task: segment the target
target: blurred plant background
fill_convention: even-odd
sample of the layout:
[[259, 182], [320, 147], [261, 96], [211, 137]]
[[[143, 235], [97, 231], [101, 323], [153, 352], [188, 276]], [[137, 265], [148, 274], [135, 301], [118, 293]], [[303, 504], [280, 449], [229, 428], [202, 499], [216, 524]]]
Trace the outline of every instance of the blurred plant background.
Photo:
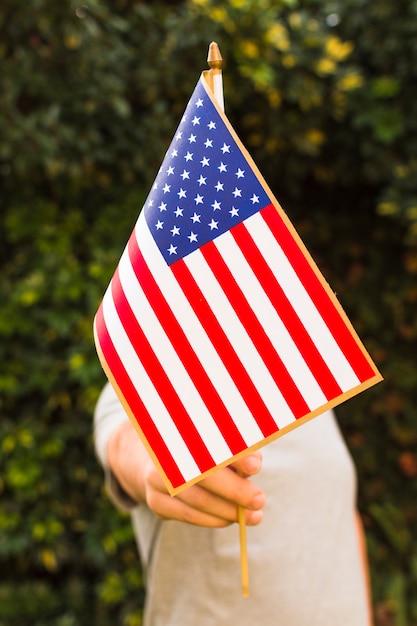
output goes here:
[[210, 40], [218, 41], [225, 61], [224, 81], [228, 116], [331, 284], [385, 378], [385, 382], [340, 406], [337, 413], [359, 471], [359, 504], [365, 523], [371, 563], [376, 626], [415, 626], [417, 622], [417, 455], [417, 359], [417, 0], [188, 0], [181, 1], [85, 0], [85, 4], [67, 0], [2, 0], [0, 11], [0, 263], [0, 626], [140, 626], [143, 597], [142, 580], [129, 520], [116, 512], [103, 494], [102, 474], [92, 448], [91, 415], [104, 380], [93, 346], [91, 321], [205, 61]]

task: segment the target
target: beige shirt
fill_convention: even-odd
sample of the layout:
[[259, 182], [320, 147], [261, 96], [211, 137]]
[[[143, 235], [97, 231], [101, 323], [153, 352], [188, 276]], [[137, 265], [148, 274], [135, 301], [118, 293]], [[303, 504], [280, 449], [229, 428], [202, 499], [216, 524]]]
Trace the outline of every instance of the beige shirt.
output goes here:
[[369, 619], [366, 587], [355, 521], [356, 481], [354, 467], [332, 412], [326, 413], [263, 448], [263, 469], [254, 479], [265, 491], [267, 498], [263, 521], [259, 526], [247, 528], [250, 587], [250, 598], [244, 598], [241, 591], [239, 534], [237, 524], [221, 529], [199, 528], [179, 522], [158, 520], [145, 505], [136, 506], [122, 491], [108, 470], [106, 448], [107, 437], [117, 425], [128, 418], [110, 386], [106, 385], [97, 406], [95, 416], [95, 438], [97, 454], [106, 472], [110, 492], [117, 505], [130, 510], [147, 583], [144, 626], [342, 626], [369, 626]]

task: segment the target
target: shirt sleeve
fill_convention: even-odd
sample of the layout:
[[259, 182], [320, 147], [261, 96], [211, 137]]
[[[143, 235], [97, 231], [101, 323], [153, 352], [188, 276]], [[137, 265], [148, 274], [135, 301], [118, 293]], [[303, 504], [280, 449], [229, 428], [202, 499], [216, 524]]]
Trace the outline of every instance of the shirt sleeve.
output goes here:
[[119, 509], [130, 512], [137, 504], [123, 489], [115, 476], [110, 469], [107, 454], [107, 444], [110, 436], [118, 426], [129, 419], [112, 386], [108, 382], [103, 389], [95, 408], [94, 417], [94, 442], [96, 454], [105, 474], [105, 481], [106, 489], [112, 501]]

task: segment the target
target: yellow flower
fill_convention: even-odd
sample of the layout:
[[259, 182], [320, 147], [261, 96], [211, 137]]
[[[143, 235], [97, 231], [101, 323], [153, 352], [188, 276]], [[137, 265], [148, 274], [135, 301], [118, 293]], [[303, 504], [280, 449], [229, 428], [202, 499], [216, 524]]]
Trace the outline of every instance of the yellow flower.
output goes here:
[[79, 48], [81, 44], [81, 37], [75, 34], [70, 34], [65, 37], [64, 41], [66, 48], [71, 49], [69, 50], [74, 50]]
[[26, 429], [23, 429], [19, 431], [18, 436], [19, 441], [21, 445], [27, 448], [28, 448], [32, 447], [34, 442], [33, 435], [30, 431]]
[[306, 133], [306, 138], [308, 142], [316, 146], [322, 145], [325, 140], [325, 134], [321, 131], [318, 129], [309, 129]]
[[278, 140], [275, 138], [269, 138], [265, 143], [265, 150], [268, 154], [272, 154], [276, 152], [278, 148], [279, 144]]
[[417, 220], [417, 206], [412, 206], [407, 208], [407, 217], [413, 220]]
[[397, 165], [394, 170], [394, 173], [397, 178], [403, 178], [407, 177], [410, 173], [410, 168], [406, 165]]
[[241, 43], [241, 48], [244, 54], [249, 58], [258, 58], [259, 56], [259, 49], [256, 43], [252, 41], [248, 40], [246, 40]]
[[263, 141], [263, 137], [258, 133], [253, 133], [248, 137], [248, 141], [251, 146], [257, 146], [261, 145]]
[[336, 63], [332, 60], [328, 58], [321, 58], [316, 64], [316, 71], [320, 74], [329, 74], [333, 73], [336, 69]]
[[294, 12], [290, 14], [288, 19], [289, 19], [290, 26], [294, 29], [298, 29], [301, 27], [303, 20], [302, 21], [302, 16], [299, 12]]
[[350, 91], [362, 86], [364, 82], [363, 77], [359, 74], [352, 72], [340, 79], [338, 83], [338, 87], [343, 91]]
[[16, 442], [15, 438], [10, 435], [9, 435], [5, 437], [4, 438], [1, 445], [3, 452], [7, 453], [12, 451], [14, 448], [16, 444]]
[[40, 555], [42, 562], [44, 566], [48, 571], [53, 572], [57, 570], [58, 565], [56, 557], [54, 552], [50, 549], [45, 549], [41, 551]]
[[271, 90], [268, 94], [268, 99], [270, 104], [272, 108], [277, 108], [281, 105], [282, 101], [282, 96], [280, 92], [278, 90], [274, 89], [275, 90]]
[[279, 50], [284, 52], [288, 50], [290, 46], [290, 43], [287, 30], [283, 25], [279, 23], [275, 23], [269, 30], [266, 35], [267, 42], [269, 43]]
[[398, 213], [398, 205], [396, 202], [390, 201], [384, 201], [386, 202], [381, 202], [377, 207], [377, 211], [379, 215], [394, 215]]
[[228, 17], [227, 14], [226, 10], [222, 7], [216, 7], [212, 9], [211, 13], [211, 17], [212, 17], [214, 21], [221, 23], [226, 22]]
[[296, 58], [294, 55], [286, 54], [282, 56], [282, 62], [283, 66], [287, 68], [291, 68], [295, 66], [296, 64]]
[[352, 51], [354, 47], [353, 43], [348, 41], [343, 43], [339, 38], [335, 36], [331, 36], [326, 40], [325, 49], [327, 54], [335, 61], [341, 61], [345, 59]]
[[75, 371], [83, 368], [85, 364], [85, 356], [82, 354], [78, 353], [71, 356], [69, 363], [71, 370]]

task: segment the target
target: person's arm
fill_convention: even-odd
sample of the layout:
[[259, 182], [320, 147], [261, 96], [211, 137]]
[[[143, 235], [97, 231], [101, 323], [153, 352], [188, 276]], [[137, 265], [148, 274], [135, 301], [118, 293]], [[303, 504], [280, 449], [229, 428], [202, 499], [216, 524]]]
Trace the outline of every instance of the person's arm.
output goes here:
[[360, 553], [363, 571], [364, 581], [366, 588], [368, 604], [369, 622], [369, 626], [373, 626], [372, 596], [371, 587], [371, 583], [369, 566], [368, 557], [366, 546], [366, 542], [365, 533], [361, 516], [360, 516], [359, 512], [356, 512], [356, 524], [358, 539]]
[[136, 502], [145, 502], [154, 513], [164, 519], [174, 519], [201, 526], [220, 527], [237, 521], [237, 505], [243, 506], [246, 510], [246, 523], [251, 526], [260, 523], [262, 516], [262, 508], [265, 502], [265, 495], [259, 487], [247, 478], [259, 472], [262, 461], [261, 454], [257, 452], [248, 455], [236, 462], [232, 466], [223, 468], [214, 472], [198, 483], [187, 488], [174, 497], [170, 496], [152, 460], [130, 421], [118, 425], [108, 438], [107, 447], [107, 457], [110, 470], [117, 479], [125, 492]]
[[122, 487], [119, 481], [110, 469], [107, 454], [107, 444], [110, 437], [115, 430], [122, 424], [130, 421], [114, 390], [108, 382], [104, 387], [97, 402], [94, 413], [94, 425], [93, 436], [95, 451], [98, 459], [104, 471], [106, 490], [110, 498], [117, 507], [126, 511], [130, 511], [137, 504], [126, 492]]

